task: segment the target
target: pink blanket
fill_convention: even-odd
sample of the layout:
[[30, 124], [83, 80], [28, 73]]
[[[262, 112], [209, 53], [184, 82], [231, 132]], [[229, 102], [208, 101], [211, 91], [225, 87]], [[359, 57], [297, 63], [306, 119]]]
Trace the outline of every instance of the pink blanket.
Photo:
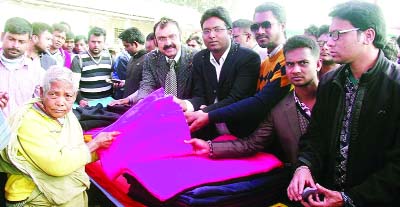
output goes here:
[[264, 153], [259, 153], [254, 157], [238, 159], [213, 160], [205, 157], [200, 157], [191, 155], [192, 150], [190, 145], [185, 144], [182, 140], [191, 138], [188, 127], [183, 114], [179, 106], [172, 101], [172, 97], [163, 97], [163, 90], [158, 90], [128, 111], [113, 124], [102, 130], [105, 131], [119, 130], [121, 133], [109, 148], [100, 152], [100, 157], [104, 171], [110, 179], [115, 179], [123, 173], [127, 172], [136, 178], [153, 196], [161, 201], [166, 201], [184, 190], [205, 184], [225, 181], [231, 179], [267, 172], [275, 168], [282, 166], [282, 164], [275, 156]]

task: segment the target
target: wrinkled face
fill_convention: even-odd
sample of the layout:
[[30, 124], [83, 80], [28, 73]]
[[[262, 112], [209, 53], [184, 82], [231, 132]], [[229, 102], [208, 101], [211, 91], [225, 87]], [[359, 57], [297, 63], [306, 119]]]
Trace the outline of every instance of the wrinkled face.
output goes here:
[[286, 69], [287, 75], [291, 83], [297, 87], [302, 87], [307, 86], [312, 83], [318, 80], [317, 71], [321, 66], [321, 61], [316, 57], [312, 56], [311, 49], [309, 48], [299, 48], [288, 51], [285, 55], [286, 65]]
[[285, 25], [281, 24], [271, 11], [267, 11], [265, 12], [255, 13], [254, 16], [253, 23], [260, 25], [256, 30], [251, 29], [255, 36], [256, 40], [260, 47], [265, 48], [272, 49], [276, 47], [279, 43], [278, 41], [283, 37], [281, 37], [284, 33], [284, 31]]
[[100, 54], [104, 48], [105, 41], [105, 37], [103, 35], [97, 36], [96, 36], [92, 34], [89, 39], [88, 46], [89, 46], [89, 50], [92, 55], [96, 56]]
[[137, 49], [136, 44], [132, 43], [129, 43], [125, 41], [122, 41], [124, 47], [127, 52], [132, 56], [137, 53]]
[[46, 114], [54, 118], [61, 118], [65, 116], [71, 109], [75, 100], [76, 96], [76, 92], [74, 92], [72, 84], [66, 82], [61, 80], [57, 80], [50, 84], [50, 89], [46, 92], [43, 91], [43, 88], [41, 88], [41, 97], [44, 107]]
[[2, 42], [3, 40], [2, 47], [2, 48], [4, 52], [4, 56], [9, 59], [15, 59], [21, 57], [25, 52], [28, 46], [29, 40], [29, 34], [14, 34], [7, 32], [3, 35]]
[[247, 32], [249, 31], [245, 31], [245, 29], [237, 27], [234, 27], [232, 30], [232, 37], [233, 41], [239, 44], [244, 47], [248, 47], [248, 43], [250, 39], [250, 35], [252, 35]]
[[43, 31], [39, 36], [35, 35], [32, 36], [32, 40], [34, 41], [34, 45], [38, 52], [44, 52], [49, 50], [52, 43], [52, 41], [53, 35], [48, 31]]
[[156, 49], [155, 41], [153, 40], [146, 40], [145, 45], [146, 51], [149, 52], [155, 49]]
[[317, 41], [320, 48], [320, 58], [323, 62], [324, 63], [330, 64], [333, 63], [333, 59], [331, 55], [330, 54], [329, 47], [327, 46], [327, 42], [329, 37], [328, 33], [324, 33], [326, 34], [322, 34], [319, 36]]
[[198, 41], [192, 40], [191, 40], [187, 42], [188, 47], [192, 47], [192, 48], [200, 50], [201, 48], [201, 46], [196, 42]]
[[51, 47], [54, 49], [58, 49], [62, 47], [65, 42], [66, 38], [66, 33], [64, 32], [57, 31], [53, 31], [53, 42]]
[[69, 51], [71, 54], [75, 45], [74, 43], [74, 39], [69, 39], [67, 40], [66, 40], [63, 46], [63, 49]]
[[216, 17], [211, 17], [204, 21], [202, 26], [203, 34], [203, 40], [208, 50], [209, 50], [213, 53], [224, 53], [225, 51], [229, 46], [229, 42], [231, 41], [230, 36], [231, 38], [231, 30], [227, 28], [224, 21]]
[[[330, 54], [335, 62], [341, 64], [350, 63], [354, 61], [362, 53], [363, 43], [362, 41], [365, 37], [362, 32], [358, 31], [352, 31], [340, 34], [339, 35], [337, 41], [332, 38], [328, 38], [327, 46], [329, 46]], [[333, 18], [329, 30], [331, 32], [342, 31], [356, 28], [348, 21], [338, 18]]]
[[82, 40], [84, 39], [80, 40], [77, 42], [73, 44], [75, 44], [74, 51], [79, 54], [80, 54], [86, 51], [86, 44], [84, 40]]
[[178, 28], [175, 24], [171, 23], [167, 23], [164, 27], [165, 28], [160, 28], [160, 25], [156, 28], [155, 33], [156, 41], [156, 45], [161, 53], [168, 57], [168, 58], [173, 59], [176, 55], [181, 46], [181, 42], [179, 29]]

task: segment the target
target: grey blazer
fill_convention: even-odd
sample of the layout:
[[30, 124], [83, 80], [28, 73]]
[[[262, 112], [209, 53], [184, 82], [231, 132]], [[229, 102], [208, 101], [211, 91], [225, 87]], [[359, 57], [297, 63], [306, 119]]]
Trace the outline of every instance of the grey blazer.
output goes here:
[[[279, 157], [285, 162], [295, 163], [297, 160], [299, 138], [300, 138], [302, 134], [297, 115], [296, 105], [292, 91], [281, 100], [272, 110], [270, 114], [249, 137], [233, 141], [221, 142], [213, 142], [213, 154], [215, 158], [235, 157], [248, 156], [260, 151], [277, 152], [281, 152], [284, 154]], [[281, 149], [271, 149], [274, 147], [277, 147]]]
[[[169, 68], [166, 58], [159, 50], [153, 50], [152, 52], [148, 53], [144, 60], [143, 67], [142, 81], [138, 90], [138, 94], [133, 102], [136, 102], [145, 97], [157, 89], [165, 86], [165, 79], [168, 72]], [[197, 51], [191, 48], [185, 47], [187, 46], [182, 46], [181, 50], [182, 50], [180, 59], [176, 66], [177, 86], [177, 97], [181, 99], [186, 99], [191, 97], [192, 72], [193, 64], [193, 56]]]

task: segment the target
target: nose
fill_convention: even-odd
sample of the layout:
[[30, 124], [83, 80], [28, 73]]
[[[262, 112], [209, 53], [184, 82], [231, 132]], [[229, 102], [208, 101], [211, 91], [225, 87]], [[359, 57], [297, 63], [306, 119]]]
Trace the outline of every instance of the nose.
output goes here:
[[300, 73], [301, 71], [301, 67], [297, 64], [293, 64], [295, 65], [291, 68], [290, 72], [293, 73]]
[[335, 42], [332, 38], [329, 37], [325, 45], [327, 46], [325, 47], [329, 47], [327, 48], [334, 46]]
[[56, 105], [59, 106], [65, 106], [66, 101], [65, 97], [64, 97], [61, 96], [57, 98], [55, 102]]

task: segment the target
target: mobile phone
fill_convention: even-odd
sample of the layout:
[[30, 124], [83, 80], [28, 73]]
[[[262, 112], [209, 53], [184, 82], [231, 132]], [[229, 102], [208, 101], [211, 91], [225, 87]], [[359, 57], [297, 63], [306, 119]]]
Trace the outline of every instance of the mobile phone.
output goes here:
[[306, 187], [303, 191], [302, 196], [303, 200], [307, 200], [309, 196], [309, 195], [317, 193], [317, 188]]
[[111, 83], [119, 83], [123, 81], [119, 79], [118, 79], [106, 79], [106, 82]]

